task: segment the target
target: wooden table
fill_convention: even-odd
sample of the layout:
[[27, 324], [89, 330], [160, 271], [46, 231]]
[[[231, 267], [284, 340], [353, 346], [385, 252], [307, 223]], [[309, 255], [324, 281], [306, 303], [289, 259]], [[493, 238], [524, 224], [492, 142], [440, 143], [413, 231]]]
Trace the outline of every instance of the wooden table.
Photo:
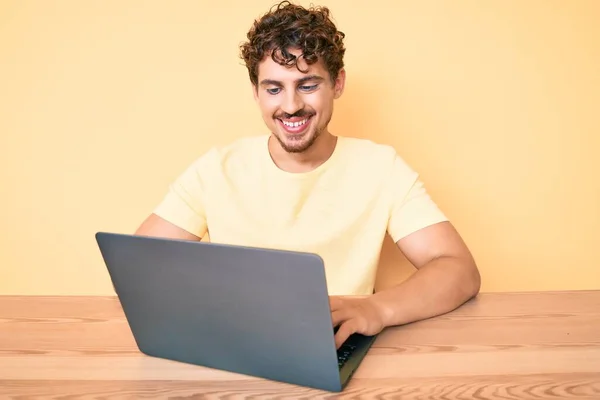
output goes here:
[[389, 328], [381, 334], [343, 393], [335, 394], [149, 357], [138, 352], [117, 299], [112, 297], [0, 297], [0, 398], [149, 398], [163, 398], [242, 399], [359, 398], [402, 399], [600, 399], [600, 291], [579, 292], [502, 294], [483, 294], [450, 314], [401, 327]]

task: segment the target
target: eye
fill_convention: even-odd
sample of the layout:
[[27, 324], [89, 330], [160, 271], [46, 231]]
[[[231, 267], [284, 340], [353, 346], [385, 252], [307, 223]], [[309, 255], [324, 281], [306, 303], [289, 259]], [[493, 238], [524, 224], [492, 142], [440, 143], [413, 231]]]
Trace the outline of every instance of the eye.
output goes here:
[[269, 88], [271, 89], [266, 89], [267, 92], [272, 95], [275, 95], [279, 93], [281, 89], [279, 88]]
[[299, 88], [301, 91], [308, 92], [315, 90], [318, 86], [318, 84], [314, 84], [316, 85], [305, 85], [299, 86]]

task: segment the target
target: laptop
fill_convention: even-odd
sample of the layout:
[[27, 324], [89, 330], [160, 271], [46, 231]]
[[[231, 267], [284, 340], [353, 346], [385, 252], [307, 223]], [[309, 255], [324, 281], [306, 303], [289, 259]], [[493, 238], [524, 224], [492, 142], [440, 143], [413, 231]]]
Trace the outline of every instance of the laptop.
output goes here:
[[96, 240], [139, 351], [149, 356], [181, 362], [333, 392], [341, 392], [363, 359], [376, 337], [354, 334], [336, 351], [323, 259], [317, 254], [193, 241], [98, 232]]

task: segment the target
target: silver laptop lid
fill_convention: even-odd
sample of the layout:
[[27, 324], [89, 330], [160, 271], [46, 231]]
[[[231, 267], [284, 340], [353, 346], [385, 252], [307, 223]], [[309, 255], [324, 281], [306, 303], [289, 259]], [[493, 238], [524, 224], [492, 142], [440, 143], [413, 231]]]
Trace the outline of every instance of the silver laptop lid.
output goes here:
[[148, 355], [332, 391], [341, 390], [323, 260], [316, 254], [187, 241], [98, 232], [96, 239], [134, 337], [140, 350]]

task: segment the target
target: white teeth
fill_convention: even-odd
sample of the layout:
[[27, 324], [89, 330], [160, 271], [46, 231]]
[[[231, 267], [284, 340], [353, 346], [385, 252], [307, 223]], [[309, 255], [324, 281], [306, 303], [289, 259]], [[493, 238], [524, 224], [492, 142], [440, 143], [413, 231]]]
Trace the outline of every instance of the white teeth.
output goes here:
[[303, 125], [307, 122], [308, 119], [303, 120], [298, 122], [292, 122], [282, 121], [284, 125], [288, 126], [289, 127], [297, 127]]

